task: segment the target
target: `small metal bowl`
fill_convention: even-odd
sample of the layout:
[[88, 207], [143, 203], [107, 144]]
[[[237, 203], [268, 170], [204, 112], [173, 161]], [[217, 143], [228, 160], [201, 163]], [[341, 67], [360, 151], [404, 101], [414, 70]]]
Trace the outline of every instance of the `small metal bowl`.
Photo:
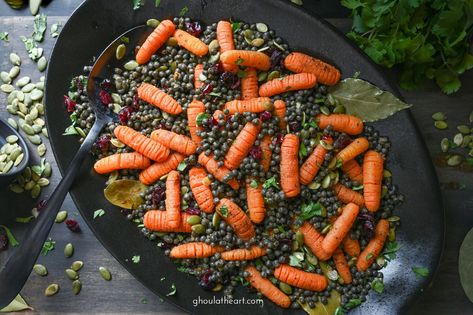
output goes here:
[[10, 135], [16, 135], [18, 138], [18, 145], [22, 148], [22, 152], [24, 155], [22, 162], [17, 166], [13, 166], [11, 170], [4, 174], [0, 174], [0, 189], [4, 187], [20, 174], [22, 173], [28, 164], [30, 157], [29, 150], [27, 145], [25, 141], [18, 131], [11, 127], [7, 122], [0, 118], [0, 148], [6, 143], [6, 138]]

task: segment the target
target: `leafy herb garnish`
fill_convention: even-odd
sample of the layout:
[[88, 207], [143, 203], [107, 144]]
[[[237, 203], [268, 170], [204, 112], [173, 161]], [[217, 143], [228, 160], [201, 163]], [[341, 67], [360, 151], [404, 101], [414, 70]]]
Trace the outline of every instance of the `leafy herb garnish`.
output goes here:
[[201, 114], [197, 115], [196, 120], [196, 125], [200, 127], [201, 126], [202, 126], [204, 120], [210, 118], [211, 116], [210, 114], [206, 113], [199, 113]]
[[156, 8], [160, 6], [161, 2], [161, 0], [155, 0], [155, 6]]
[[307, 149], [303, 141], [301, 141], [299, 148], [299, 153], [298, 151], [299, 157], [301, 159], [307, 156]]
[[52, 25], [50, 29], [50, 33], [51, 37], [55, 38], [59, 36], [59, 30], [60, 24], [56, 23], [52, 24]]
[[349, 302], [345, 304], [345, 308], [350, 309], [354, 308], [358, 306], [362, 303], [360, 299], [351, 299], [348, 301]]
[[15, 221], [19, 223], [27, 223], [31, 222], [34, 218], [34, 216], [30, 216], [26, 217], [16, 217]]
[[250, 183], [250, 187], [253, 188], [257, 188], [258, 186], [258, 182], [254, 179], [252, 179]]
[[146, 0], [132, 0], [133, 6], [133, 10], [137, 10], [141, 8], [144, 5], [145, 1]]
[[136, 264], [140, 262], [141, 258], [139, 255], [136, 255], [132, 257], [133, 264], [134, 263]]
[[263, 185], [263, 188], [267, 189], [271, 187], [275, 188], [279, 190], [280, 189], [275, 177], [276, 176], [273, 176], [265, 181]]
[[97, 219], [95, 218], [100, 217], [104, 215], [105, 213], [106, 212], [102, 209], [99, 209], [94, 211], [93, 219]]
[[378, 293], [382, 293], [384, 290], [384, 282], [383, 284], [382, 280], [377, 279], [373, 281], [371, 285], [372, 289]]
[[300, 252], [295, 252], [289, 256], [289, 265], [295, 267], [302, 267], [301, 263], [304, 259], [304, 253]]
[[177, 167], [177, 170], [182, 172], [183, 171], [186, 169], [187, 165], [188, 164], [184, 161], [183, 161], [179, 163]]
[[412, 271], [415, 273], [416, 277], [420, 278], [421, 277], [427, 277], [429, 274], [429, 270], [428, 268], [420, 267], [411, 267]]
[[396, 258], [396, 253], [399, 249], [400, 248], [397, 242], [395, 241], [393, 242], [387, 242], [387, 243], [384, 249], [383, 254], [386, 260], [390, 261], [391, 260]]
[[236, 65], [241, 65], [244, 61], [244, 59], [242, 58], [238, 58], [235, 62]]
[[34, 21], [34, 29], [32, 37], [37, 42], [41, 42], [43, 41], [45, 32], [47, 28], [47, 16], [42, 14], [39, 14], [35, 16]]
[[49, 252], [55, 249], [56, 240], [55, 242], [52, 238], [48, 238], [43, 245], [41, 252], [42, 255], [44, 256], [48, 255]]
[[228, 216], [228, 207], [226, 205], [222, 205], [220, 208], [220, 213], [223, 217], [227, 218]]
[[43, 49], [38, 47], [36, 43], [33, 39], [34, 38], [26, 38], [25, 36], [21, 36], [20, 38], [24, 44], [27, 52], [30, 58], [34, 61], [38, 60], [42, 55], [43, 53]]
[[0, 32], [0, 40], [2, 40], [6, 42], [9, 42], [9, 38], [8, 37], [9, 33], [7, 32]]
[[243, 71], [244, 70], [240, 70], [237, 72], [237, 76], [240, 78], [246, 78], [247, 76], [247, 72]]
[[181, 10], [179, 14], [180, 17], [182, 17], [186, 15], [188, 13], [189, 9], [187, 6], [184, 6]]
[[14, 247], [19, 245], [19, 243], [14, 236], [10, 229], [4, 225], [0, 225], [0, 227], [1, 227], [5, 230], [6, 234], [6, 235], [8, 239], [9, 244]]
[[241, 26], [241, 22], [232, 22], [232, 30], [234, 33], [238, 30], [239, 30]]
[[323, 216], [322, 212], [323, 208], [321, 204], [317, 202], [318, 203], [303, 204], [301, 209], [301, 213], [299, 217], [300, 220], [305, 221], [303, 220], [308, 220], [315, 216]]
[[165, 295], [167, 296], [172, 296], [176, 294], [177, 290], [176, 286], [173, 282], [171, 285], [171, 290], [170, 292]]

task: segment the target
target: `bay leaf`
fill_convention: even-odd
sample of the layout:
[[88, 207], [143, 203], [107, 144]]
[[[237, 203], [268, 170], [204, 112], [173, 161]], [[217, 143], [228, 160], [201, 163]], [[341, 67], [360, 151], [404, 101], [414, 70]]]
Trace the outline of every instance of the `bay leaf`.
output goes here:
[[25, 309], [33, 310], [33, 308], [29, 306], [26, 302], [21, 296], [19, 293], [12, 302], [4, 308], [2, 309], [0, 309], [0, 313], [19, 312], [17, 311], [27, 310]]
[[466, 235], [464, 239], [460, 248], [459, 255], [459, 272], [461, 283], [465, 293], [470, 301], [473, 302], [473, 227]]
[[108, 185], [104, 190], [104, 194], [107, 200], [111, 203], [117, 206], [128, 209], [135, 209], [145, 201], [139, 194], [146, 192], [147, 186], [136, 180], [115, 180]]
[[365, 122], [372, 122], [384, 119], [392, 115], [401, 110], [411, 107], [411, 105], [402, 101], [391, 93], [380, 89], [374, 85], [361, 79], [353, 78], [348, 78], [343, 80], [335, 86], [330, 87], [329, 92], [339, 103], [345, 107], [347, 114], [355, 115]]
[[328, 299], [328, 303], [326, 304], [321, 303], [320, 301], [316, 303], [314, 308], [310, 308], [307, 302], [303, 303], [298, 302], [307, 314], [312, 315], [334, 315], [336, 311], [336, 309], [340, 306], [341, 300], [339, 292], [335, 290], [332, 290], [329, 298]]

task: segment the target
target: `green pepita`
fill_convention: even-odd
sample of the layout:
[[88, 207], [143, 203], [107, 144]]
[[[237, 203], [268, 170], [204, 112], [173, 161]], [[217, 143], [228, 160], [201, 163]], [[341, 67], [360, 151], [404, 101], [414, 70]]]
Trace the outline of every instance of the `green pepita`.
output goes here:
[[66, 269], [65, 272], [66, 276], [71, 280], [77, 280], [79, 277], [77, 272], [71, 269]]
[[21, 58], [15, 53], [10, 53], [9, 58], [11, 63], [16, 66], [20, 66], [21, 64]]
[[172, 47], [179, 45], [178, 44], [177, 39], [174, 37], [170, 37], [167, 41], [167, 45], [168, 45]]
[[29, 93], [35, 89], [36, 88], [35, 84], [31, 83], [29, 83], [27, 84], [21, 88], [21, 92], [22, 91], [25, 93]]
[[40, 187], [44, 187], [49, 185], [50, 181], [46, 178], [40, 178], [37, 182], [37, 183]]
[[74, 248], [72, 244], [73, 243], [69, 243], [65, 245], [64, 250], [64, 255], [66, 258], [70, 258], [73, 254], [74, 252]]
[[209, 60], [207, 61], [211, 64], [214, 64], [218, 62], [220, 59], [220, 53], [218, 52], [210, 56]]
[[136, 61], [132, 60], [128, 62], [123, 66], [126, 70], [127, 70], [131, 71], [135, 69], [137, 66], [138, 68], [138, 63]]
[[116, 51], [115, 55], [117, 60], [119, 60], [123, 59], [126, 53], [126, 46], [124, 44], [120, 44], [116, 49]]
[[49, 138], [48, 131], [44, 126], [41, 131], [42, 135], [47, 138]]
[[387, 219], [389, 222], [396, 222], [400, 221], [400, 217], [398, 216], [392, 216]]
[[78, 271], [82, 268], [84, 263], [81, 261], [74, 261], [71, 266], [71, 269], [77, 272]]
[[213, 53], [218, 51], [220, 46], [219, 45], [218, 41], [219, 40], [215, 39], [211, 41], [208, 47], [209, 47], [210, 54], [211, 53]]
[[80, 293], [82, 286], [81, 282], [79, 281], [81, 280], [74, 280], [72, 283], [72, 291], [74, 295], [76, 295]]
[[125, 145], [119, 140], [115, 138], [112, 138], [110, 141], [112, 145], [118, 148], [123, 148]]
[[41, 157], [45, 155], [47, 149], [46, 148], [45, 144], [43, 143], [41, 144], [37, 147], [37, 149], [38, 153], [40, 157]]
[[252, 46], [257, 47], [261, 47], [264, 43], [264, 39], [260, 38], [257, 38], [251, 41]]
[[191, 225], [195, 225], [200, 223], [201, 221], [201, 220], [200, 216], [196, 215], [192, 215], [187, 218], [187, 223]]
[[272, 80], [280, 77], [280, 72], [278, 71], [272, 71], [268, 74], [267, 79], [267, 81], [271, 81]]
[[385, 197], [388, 192], [388, 187], [383, 185], [382, 187], [381, 196], [383, 198]]
[[322, 114], [326, 115], [330, 115], [330, 109], [329, 111], [328, 107], [324, 106], [322, 106], [321, 105], [320, 110], [322, 113]]
[[450, 147], [450, 142], [448, 138], [443, 138], [441, 141], [440, 145], [441, 147], [441, 151], [445, 153], [448, 152], [448, 151]]
[[36, 83], [35, 86], [37, 89], [44, 91], [45, 84], [44, 81], [40, 81]]
[[3, 83], [6, 84], [10, 84], [12, 80], [8, 73], [8, 72], [3, 71], [1, 72], [0, 73], [0, 77]]
[[12, 184], [9, 186], [11, 191], [15, 193], [22, 193], [24, 192], [24, 188], [22, 187], [18, 184]]
[[52, 296], [56, 294], [59, 290], [59, 288], [60, 288], [58, 284], [50, 284], [45, 290], [45, 296]]
[[16, 161], [16, 160], [20, 155], [21, 153], [22, 155], [22, 150], [20, 146], [19, 148], [18, 148], [11, 152], [9, 157], [10, 161]]
[[466, 135], [465, 137], [464, 135], [463, 141], [461, 145], [461, 147], [467, 147], [473, 140], [473, 135]]
[[63, 210], [64, 211], [59, 211], [56, 217], [55, 222], [56, 223], [61, 223], [65, 221], [68, 215], [68, 212]]
[[268, 72], [262, 72], [258, 74], [258, 82], [262, 82], [266, 81], [268, 76]]
[[25, 98], [25, 94], [21, 91], [17, 91], [17, 93], [16, 98], [17, 98], [19, 102], [24, 102]]
[[20, 67], [16, 66], [13, 66], [8, 73], [9, 77], [12, 79], [16, 78], [19, 75], [20, 71]]
[[383, 173], [383, 177], [385, 178], [389, 178], [392, 177], [392, 174], [389, 170], [385, 169], [384, 169]]
[[5, 93], [11, 93], [14, 89], [13, 85], [9, 84], [3, 84], [0, 86], [0, 90]]
[[27, 166], [23, 172], [22, 176], [24, 177], [25, 181], [29, 181], [31, 180], [32, 172], [30, 167], [28, 165], [28, 168]]
[[31, 78], [29, 76], [26, 76], [19, 78], [16, 83], [15, 85], [20, 88], [21, 88], [30, 83], [31, 82]]
[[4, 166], [2, 170], [2, 173], [6, 173], [9, 172], [12, 167], [14, 162], [12, 161], [8, 161]]
[[44, 93], [41, 90], [34, 88], [31, 93], [31, 98], [33, 101], [37, 101], [42, 99]]
[[297, 243], [301, 246], [304, 244], [304, 235], [301, 231], [297, 231], [295, 235]]
[[[41, 139], [39, 135], [27, 135], [27, 137], [32, 144], [38, 145], [42, 143]], [[33, 132], [34, 134], [34, 130], [30, 127]]]
[[43, 277], [48, 275], [48, 271], [46, 267], [43, 265], [39, 264], [35, 264], [33, 267], [33, 271], [38, 275]]
[[12, 144], [17, 142], [18, 141], [18, 137], [15, 135], [9, 135], [11, 136], [7, 136], [5, 140], [9, 143]]
[[469, 127], [465, 125], [460, 125], [458, 126], [457, 127], [458, 131], [465, 135], [471, 134], [470, 133], [471, 131]]
[[435, 121], [434, 125], [436, 128], [441, 130], [449, 128], [448, 127], [448, 125], [445, 121], [441, 120], [437, 120], [439, 121]]
[[331, 182], [331, 180], [330, 175], [326, 175], [322, 181], [322, 188], [328, 188], [330, 186]]
[[48, 162], [46, 162], [44, 166], [43, 174], [42, 174], [45, 178], [49, 178], [51, 176], [52, 170], [51, 164]]
[[461, 145], [463, 141], [463, 135], [462, 133], [458, 133], [454, 136], [453, 140], [454, 144], [458, 146], [462, 146]]
[[214, 212], [212, 219], [212, 224], [214, 227], [218, 227], [220, 223], [221, 219], [220, 215], [216, 212]]
[[40, 195], [41, 191], [41, 187], [37, 184], [35, 184], [31, 190], [31, 194], [30, 192], [32, 198], [35, 199]]
[[432, 119], [436, 121], [445, 121], [447, 118], [445, 114], [446, 113], [441, 112], [437, 112], [432, 115]]
[[37, 65], [37, 67], [38, 71], [42, 72], [46, 69], [48, 62], [45, 56], [43, 56], [38, 60]]
[[333, 109], [333, 113], [340, 114], [344, 114], [346, 111], [345, 107], [342, 105], [338, 105]]
[[155, 28], [160, 24], [160, 21], [156, 19], [149, 19], [146, 21], [146, 25], [150, 27]]
[[9, 113], [13, 115], [16, 115], [18, 112], [18, 108], [11, 105], [7, 105], [6, 108]]
[[376, 263], [379, 265], [377, 266], [384, 267], [386, 262], [385, 263], [385, 258], [382, 256], [378, 256], [376, 259]]
[[193, 225], [191, 229], [192, 229], [193, 232], [197, 234], [201, 234], [205, 233], [205, 226], [201, 224], [195, 224], [197, 225]]
[[107, 268], [101, 266], [100, 268], [99, 266], [99, 271], [101, 275], [104, 280], [109, 281], [112, 279], [112, 276], [110, 272]]
[[75, 129], [79, 135], [83, 138], [87, 137], [86, 136], [86, 135], [82, 128], [78, 127], [75, 127]]
[[308, 186], [308, 188], [312, 190], [316, 190], [320, 188], [321, 184], [318, 182], [311, 182]]
[[283, 282], [279, 282], [279, 287], [284, 293], [289, 295], [292, 294], [292, 287], [289, 285]]
[[461, 164], [463, 160], [463, 157], [457, 154], [453, 155], [447, 159], [447, 165], [452, 166], [457, 166]]

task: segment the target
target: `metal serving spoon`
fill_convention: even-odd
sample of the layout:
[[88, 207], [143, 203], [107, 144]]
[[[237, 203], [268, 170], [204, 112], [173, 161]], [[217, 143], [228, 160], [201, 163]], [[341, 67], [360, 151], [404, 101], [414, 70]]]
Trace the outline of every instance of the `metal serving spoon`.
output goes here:
[[102, 53], [96, 61], [89, 75], [87, 88], [87, 92], [96, 117], [94, 124], [77, 152], [60, 182], [47, 202], [47, 206], [43, 209], [31, 228], [25, 236], [20, 245], [0, 271], [0, 309], [8, 305], [19, 293], [28, 278], [52, 226], [65, 197], [78, 173], [82, 162], [91, 149], [93, 144], [104, 126], [113, 120], [114, 115], [107, 107], [100, 103], [97, 86], [103, 78], [110, 78], [113, 68], [111, 64], [116, 62], [115, 54], [118, 45], [122, 44], [125, 37], [129, 40], [128, 50], [133, 50], [136, 44], [140, 43], [150, 33], [146, 31], [146, 26], [137, 26], [124, 33], [112, 42]]

